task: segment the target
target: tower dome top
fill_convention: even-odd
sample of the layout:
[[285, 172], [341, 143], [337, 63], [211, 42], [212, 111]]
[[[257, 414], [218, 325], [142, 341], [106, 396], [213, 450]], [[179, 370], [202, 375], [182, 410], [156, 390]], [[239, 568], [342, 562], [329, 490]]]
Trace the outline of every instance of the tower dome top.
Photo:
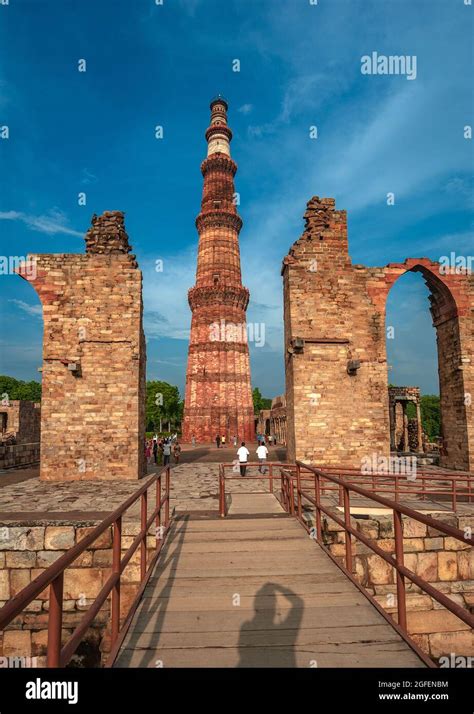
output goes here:
[[227, 111], [228, 108], [228, 103], [227, 101], [222, 95], [218, 94], [211, 101], [210, 105], [211, 111], [215, 104], [223, 104], [225, 107]]

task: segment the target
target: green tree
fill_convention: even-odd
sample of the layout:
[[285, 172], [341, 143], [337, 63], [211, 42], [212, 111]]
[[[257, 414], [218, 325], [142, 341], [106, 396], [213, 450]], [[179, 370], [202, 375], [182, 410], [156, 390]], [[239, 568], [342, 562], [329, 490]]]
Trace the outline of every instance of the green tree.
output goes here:
[[178, 387], [169, 384], [169, 383], [157, 380], [147, 381], [146, 398], [146, 419], [147, 431], [156, 430], [162, 431], [165, 423], [168, 427], [168, 431], [182, 419], [183, 403], [180, 396]]
[[420, 401], [421, 413], [423, 429], [430, 439], [441, 435], [441, 418], [440, 399], [438, 395], [423, 395]]
[[270, 409], [271, 407], [272, 400], [268, 398], [263, 397], [258, 387], [255, 387], [252, 392], [253, 401], [254, 409], [254, 413], [257, 414], [261, 410], [266, 409]]
[[9, 400], [28, 400], [38, 402], [41, 400], [41, 383], [37, 382], [33, 380], [28, 382], [20, 380], [7, 376], [0, 376], [0, 398], [6, 394]]

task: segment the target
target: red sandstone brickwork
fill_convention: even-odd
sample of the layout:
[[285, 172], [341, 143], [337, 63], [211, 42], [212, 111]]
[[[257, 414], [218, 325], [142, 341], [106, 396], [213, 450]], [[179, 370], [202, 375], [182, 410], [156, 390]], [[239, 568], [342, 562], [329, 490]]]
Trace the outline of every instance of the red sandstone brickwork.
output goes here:
[[[431, 292], [431, 309], [438, 342], [440, 389], [444, 446], [440, 464], [451, 468], [464, 469], [474, 468], [474, 419], [470, 399], [474, 392], [474, 338], [472, 324], [474, 301], [474, 277], [469, 274], [442, 274], [439, 264], [426, 258], [409, 258], [402, 264], [392, 264], [379, 268], [352, 264], [348, 253], [346, 212], [335, 209], [335, 200], [313, 197], [307, 205], [305, 230], [283, 261], [286, 381], [289, 459], [297, 458], [308, 462], [360, 466], [362, 458], [373, 453], [388, 457], [390, 445], [385, 332], [385, 306], [389, 289], [398, 277], [408, 271], [421, 272]], [[295, 342], [295, 338], [302, 338], [302, 343]]]
[[8, 400], [8, 403], [0, 404], [0, 413], [2, 432], [2, 436], [13, 436], [16, 444], [22, 444], [39, 442], [40, 438], [40, 404], [32, 401], [24, 400]]
[[[242, 224], [234, 202], [234, 176], [238, 167], [226, 152], [218, 150], [208, 156], [201, 166], [204, 182], [201, 211], [196, 220], [199, 237], [198, 260], [195, 286], [189, 290], [188, 298], [192, 313], [191, 331], [188, 358], [183, 426], [183, 440], [190, 441], [194, 436], [198, 442], [212, 442], [218, 434], [231, 438], [235, 435], [244, 440], [254, 440], [254, 418], [250, 379], [249, 354], [246, 329], [246, 310], [249, 298], [248, 289], [242, 286], [238, 236]], [[226, 103], [221, 100], [211, 104], [211, 125], [205, 134], [209, 142], [220, 133], [230, 141], [231, 133], [226, 122]]]
[[144, 447], [145, 369], [146, 354], [142, 322], [142, 276], [131, 250], [125, 230], [123, 213], [115, 211], [92, 217], [92, 226], [86, 235], [86, 254], [44, 254], [28, 257], [36, 260], [37, 273], [32, 282], [42, 302], [44, 323], [41, 424], [41, 480], [138, 479], [145, 471]]

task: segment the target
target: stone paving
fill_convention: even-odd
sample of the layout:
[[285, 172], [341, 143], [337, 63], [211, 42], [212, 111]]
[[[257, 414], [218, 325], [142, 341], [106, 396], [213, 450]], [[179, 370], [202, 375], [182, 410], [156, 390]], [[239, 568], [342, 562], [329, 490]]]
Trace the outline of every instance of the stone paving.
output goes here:
[[[38, 522], [54, 520], [58, 522], [76, 520], [100, 521], [119, 506], [142, 485], [145, 481], [81, 481], [51, 482], [39, 480], [38, 469], [19, 469], [0, 474], [0, 522]], [[235, 448], [219, 449], [201, 446], [185, 448], [180, 465], [172, 464], [171, 485], [171, 508], [175, 508], [177, 512], [188, 511], [205, 511], [218, 513], [219, 462], [231, 463], [235, 456]], [[268, 492], [268, 480], [241, 479], [226, 481], [226, 492]], [[128, 511], [128, 519], [139, 519], [139, 502]], [[270, 447], [270, 458], [281, 456], [281, 447]], [[147, 478], [162, 467], [151, 464]], [[248, 476], [257, 475], [257, 466], [248, 467]], [[152, 495], [149, 499], [149, 509], [155, 503]], [[255, 450], [252, 444], [250, 449], [252, 457]]]

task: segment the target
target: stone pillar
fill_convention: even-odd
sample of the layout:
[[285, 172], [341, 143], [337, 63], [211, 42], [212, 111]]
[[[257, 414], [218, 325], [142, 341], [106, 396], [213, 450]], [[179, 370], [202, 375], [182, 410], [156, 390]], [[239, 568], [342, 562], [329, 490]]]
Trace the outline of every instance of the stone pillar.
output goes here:
[[396, 451], [396, 440], [395, 436], [396, 432], [396, 402], [392, 401], [389, 408], [390, 410], [390, 451]]
[[416, 405], [417, 427], [417, 448], [419, 452], [423, 452], [423, 443], [422, 434], [423, 432], [422, 427], [422, 423], [420, 403], [417, 400]]
[[407, 401], [402, 402], [403, 408], [403, 451], [406, 452], [410, 451], [408, 428], [407, 405]]
[[42, 254], [28, 257], [28, 265], [33, 260], [37, 268], [32, 279], [27, 272], [27, 264], [19, 267], [18, 273], [33, 284], [42, 302], [44, 322], [41, 418], [41, 454], [40, 479], [55, 481], [102, 479], [137, 479], [146, 473], [144, 449], [145, 421], [145, 376], [146, 350], [142, 322], [142, 276], [130, 247], [124, 224], [124, 213], [117, 211], [110, 211], [92, 218], [92, 227], [86, 232], [86, 254]]

